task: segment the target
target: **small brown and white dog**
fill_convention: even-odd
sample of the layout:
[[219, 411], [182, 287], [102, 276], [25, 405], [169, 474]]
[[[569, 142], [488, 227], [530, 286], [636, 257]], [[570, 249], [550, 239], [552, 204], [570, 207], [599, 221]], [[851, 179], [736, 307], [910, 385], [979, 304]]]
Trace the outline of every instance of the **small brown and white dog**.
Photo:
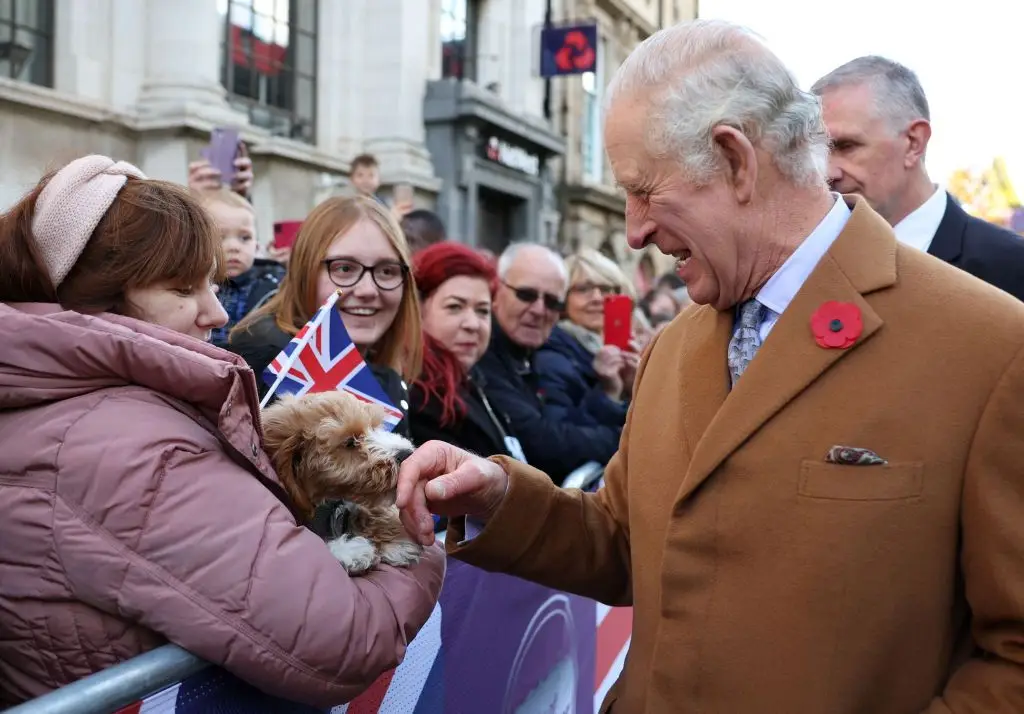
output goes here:
[[408, 566], [418, 561], [423, 547], [411, 541], [400, 521], [395, 501], [399, 466], [413, 451], [413, 444], [400, 435], [382, 429], [383, 411], [343, 391], [333, 391], [300, 396], [285, 396], [262, 411], [264, 444], [282, 484], [302, 514], [312, 521], [316, 507], [325, 501], [344, 500], [348, 505], [345, 534], [327, 541], [331, 552], [349, 573], [364, 573], [382, 562], [395, 566]]

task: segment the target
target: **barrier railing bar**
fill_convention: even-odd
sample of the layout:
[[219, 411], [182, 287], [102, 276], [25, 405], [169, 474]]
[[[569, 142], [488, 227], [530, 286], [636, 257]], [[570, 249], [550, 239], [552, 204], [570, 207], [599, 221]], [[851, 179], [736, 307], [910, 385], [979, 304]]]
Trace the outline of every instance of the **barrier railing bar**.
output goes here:
[[176, 645], [165, 645], [99, 672], [30, 701], [6, 710], [3, 714], [109, 714], [182, 680], [207, 667], [208, 663]]

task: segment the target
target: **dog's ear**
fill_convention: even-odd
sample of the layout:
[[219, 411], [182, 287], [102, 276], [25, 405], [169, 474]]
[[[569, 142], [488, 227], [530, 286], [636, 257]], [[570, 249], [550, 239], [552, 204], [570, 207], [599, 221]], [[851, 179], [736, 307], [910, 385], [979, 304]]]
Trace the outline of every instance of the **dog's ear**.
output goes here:
[[265, 450], [272, 455], [278, 451], [284, 441], [292, 434], [302, 429], [301, 418], [297, 404], [297, 398], [292, 395], [284, 395], [272, 404], [264, 408], [261, 412], [262, 431]]
[[303, 441], [297, 435], [285, 440], [275, 459], [275, 469], [279, 479], [299, 512], [308, 520], [312, 519], [315, 513], [315, 506], [306, 491], [300, 484], [297, 472], [301, 470], [302, 455], [299, 449]]
[[264, 447], [273, 464], [279, 480], [300, 513], [311, 519], [315, 511], [315, 506], [301, 485], [298, 476], [302, 458], [302, 448], [306, 445], [305, 422], [298, 398], [288, 395], [263, 410], [261, 417], [263, 428]]

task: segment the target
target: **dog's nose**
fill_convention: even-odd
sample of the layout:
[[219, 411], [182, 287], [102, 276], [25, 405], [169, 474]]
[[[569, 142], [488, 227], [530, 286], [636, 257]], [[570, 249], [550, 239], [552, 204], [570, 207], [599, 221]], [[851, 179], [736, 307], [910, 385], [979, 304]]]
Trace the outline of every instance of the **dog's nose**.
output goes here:
[[397, 453], [396, 458], [397, 463], [400, 465], [413, 454], [413, 449], [403, 449]]

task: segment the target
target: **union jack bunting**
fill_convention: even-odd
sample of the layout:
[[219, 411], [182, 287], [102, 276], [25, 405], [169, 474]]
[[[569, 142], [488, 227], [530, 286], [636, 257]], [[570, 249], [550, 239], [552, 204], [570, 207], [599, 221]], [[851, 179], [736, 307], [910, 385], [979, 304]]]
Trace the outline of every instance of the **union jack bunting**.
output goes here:
[[385, 410], [384, 424], [389, 431], [403, 419], [403, 413], [391, 403], [348, 335], [336, 305], [339, 295], [336, 291], [265, 370], [262, 377], [270, 389], [260, 405], [265, 406], [273, 396], [288, 394], [300, 395], [341, 389], [368, 403], [375, 404]]
[[595, 687], [594, 712], [598, 712], [605, 697], [620, 675], [622, 671], [631, 640], [632, 620], [632, 607], [609, 607], [597, 602], [597, 629], [595, 663]]

